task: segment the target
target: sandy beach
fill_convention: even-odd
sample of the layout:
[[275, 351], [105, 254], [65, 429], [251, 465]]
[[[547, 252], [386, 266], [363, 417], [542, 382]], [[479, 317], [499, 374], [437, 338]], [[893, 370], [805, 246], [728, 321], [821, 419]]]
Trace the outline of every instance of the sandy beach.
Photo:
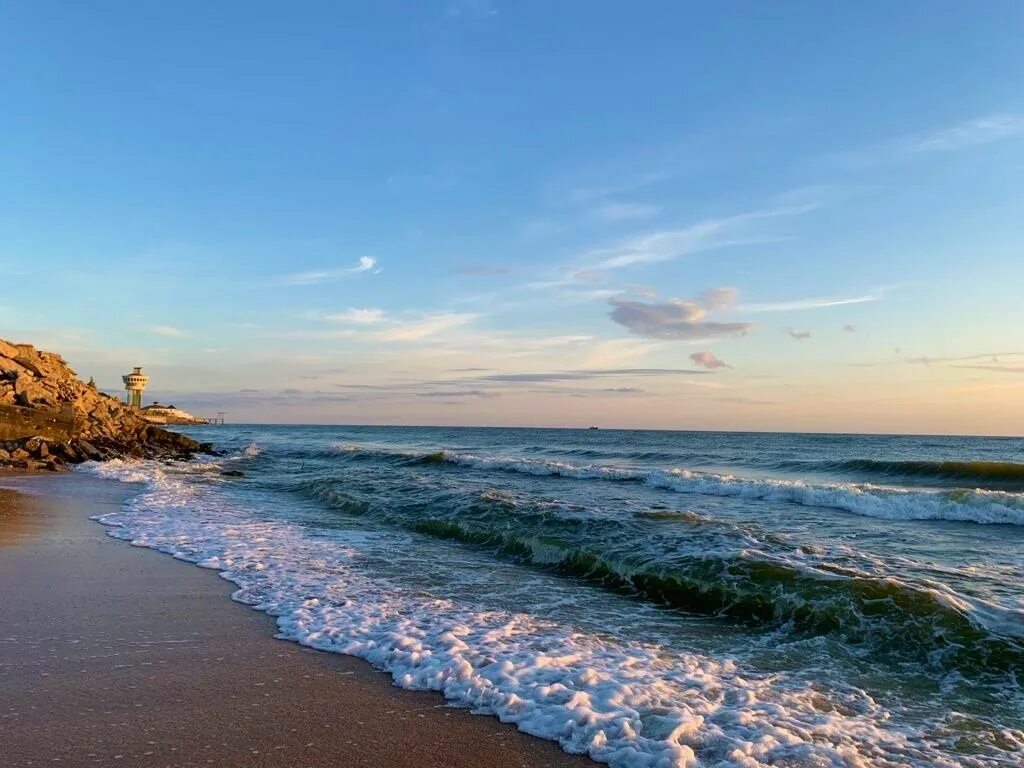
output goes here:
[[584, 766], [593, 762], [563, 753], [557, 745], [518, 732], [513, 726], [446, 706], [439, 694], [403, 691], [392, 686], [388, 677], [358, 659], [315, 651], [275, 639], [272, 618], [229, 600], [232, 586], [208, 571], [108, 538], [103, 527], [87, 518], [116, 509], [127, 495], [122, 486], [82, 476], [7, 476], [0, 478], [0, 579], [4, 621], [0, 634], [0, 753], [7, 768], [48, 765], [159, 766], [418, 766]]

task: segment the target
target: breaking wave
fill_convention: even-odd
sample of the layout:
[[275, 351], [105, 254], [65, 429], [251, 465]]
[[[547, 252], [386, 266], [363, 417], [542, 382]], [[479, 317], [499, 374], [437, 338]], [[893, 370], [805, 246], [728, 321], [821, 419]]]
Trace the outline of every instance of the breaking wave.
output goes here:
[[506, 471], [541, 476], [558, 476], [579, 479], [636, 482], [678, 493], [758, 499], [837, 509], [865, 516], [897, 520], [939, 520], [996, 524], [1024, 525], [1024, 494], [978, 489], [958, 489], [947, 491], [928, 491], [886, 487], [871, 484], [833, 483], [812, 484], [801, 481], [762, 478], [756, 479], [682, 469], [650, 470], [600, 465], [579, 465], [565, 462], [482, 456], [444, 451], [419, 458], [424, 463], [446, 462], [477, 469]]
[[973, 482], [982, 484], [996, 482], [1024, 486], [1024, 464], [1006, 461], [967, 460], [968, 461], [882, 460], [860, 458], [836, 461], [812, 462], [808, 461], [780, 462], [777, 466], [781, 469], [812, 471], [834, 471], [860, 473], [895, 478], [910, 478], [919, 477]]
[[629, 519], [601, 518], [554, 504], [518, 503], [514, 496], [487, 490], [466, 507], [453, 502], [431, 510], [414, 503], [408, 510], [397, 501], [379, 509], [350, 494], [334, 480], [320, 480], [305, 488], [318, 500], [349, 515], [369, 515], [389, 525], [486, 549], [506, 558], [694, 614], [723, 617], [803, 636], [829, 635], [891, 655], [947, 669], [980, 672], [1024, 668], [1024, 609], [998, 605], [959, 593], [940, 583], [919, 584], [859, 570], [852, 564], [840, 564], [829, 552], [808, 553], [808, 547], [788, 544], [755, 527], [717, 520], [689, 511], [646, 510], [636, 516], [687, 526], [668, 539], [650, 531], [643, 542]]

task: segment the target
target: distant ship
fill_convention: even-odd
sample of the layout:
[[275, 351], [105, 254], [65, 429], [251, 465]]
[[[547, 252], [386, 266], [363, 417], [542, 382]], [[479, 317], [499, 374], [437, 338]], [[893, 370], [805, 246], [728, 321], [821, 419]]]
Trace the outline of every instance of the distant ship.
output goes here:
[[592, 430], [597, 430], [600, 428], [597, 426], [590, 426], [589, 429]]

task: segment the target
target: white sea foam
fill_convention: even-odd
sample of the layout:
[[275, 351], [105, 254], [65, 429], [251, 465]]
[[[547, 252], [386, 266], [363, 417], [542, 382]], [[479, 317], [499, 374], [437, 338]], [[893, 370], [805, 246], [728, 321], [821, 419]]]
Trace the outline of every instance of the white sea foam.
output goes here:
[[578, 465], [565, 462], [482, 456], [445, 451], [444, 457], [449, 462], [480, 469], [494, 469], [541, 476], [561, 476], [574, 478], [638, 482], [679, 493], [758, 499], [838, 509], [865, 516], [897, 520], [940, 520], [996, 524], [1024, 525], [1024, 494], [984, 490], [927, 491], [885, 487], [869, 484], [837, 483], [811, 484], [796, 480], [748, 478], [682, 469], [655, 470], [597, 465]]
[[[155, 462], [113, 462], [85, 466], [91, 474], [146, 485], [121, 511], [97, 518], [113, 528], [110, 535], [216, 570], [240, 587], [233, 598], [276, 616], [281, 637], [316, 648], [359, 656], [390, 672], [400, 687], [441, 691], [452, 702], [515, 724], [523, 731], [560, 742], [564, 748], [622, 768], [714, 767], [719, 768], [895, 768], [899, 766], [974, 767], [1008, 765], [1002, 753], [951, 756], [929, 737], [897, 723], [866, 694], [860, 690], [820, 691], [778, 675], [757, 674], [729, 661], [695, 653], [662, 653], [656, 646], [615, 641], [520, 613], [492, 610], [438, 598], [369, 576], [360, 567], [361, 550], [376, 533], [333, 531], [330, 536], [312, 535], [301, 525], [268, 519], [232, 502], [217, 485], [204, 482], [201, 475], [174, 475]], [[1024, 749], [1024, 733], [1010, 732], [1005, 737]]]
[[359, 452], [362, 448], [360, 446], [353, 444], [332, 442], [329, 447], [330, 452], [339, 454], [343, 454]]

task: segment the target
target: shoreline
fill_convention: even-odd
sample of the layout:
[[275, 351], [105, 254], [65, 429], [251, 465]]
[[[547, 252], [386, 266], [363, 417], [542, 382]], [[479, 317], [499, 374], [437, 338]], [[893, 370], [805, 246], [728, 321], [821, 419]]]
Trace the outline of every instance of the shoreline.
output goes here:
[[108, 528], [88, 518], [116, 510], [133, 492], [120, 484], [70, 473], [0, 474], [0, 581], [5, 587], [4, 625], [0, 640], [0, 750], [11, 768], [46, 764], [142, 766], [308, 766], [365, 765], [395, 767], [546, 766], [553, 768], [594, 765], [588, 758], [567, 754], [557, 744], [524, 734], [513, 726], [448, 705], [440, 693], [407, 691], [393, 686], [388, 676], [358, 658], [314, 650], [275, 638], [275, 619], [229, 598], [236, 587], [209, 571], [107, 537]]

